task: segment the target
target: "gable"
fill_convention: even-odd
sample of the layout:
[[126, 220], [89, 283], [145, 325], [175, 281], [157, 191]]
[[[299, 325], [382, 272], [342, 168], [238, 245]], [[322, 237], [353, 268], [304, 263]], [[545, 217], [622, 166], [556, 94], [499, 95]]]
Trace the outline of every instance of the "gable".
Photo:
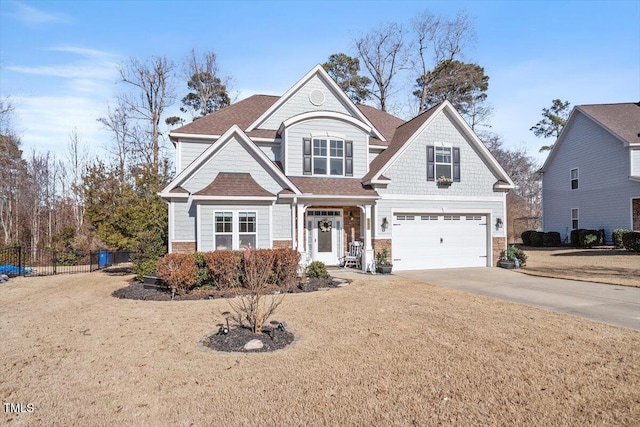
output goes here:
[[248, 150], [246, 146], [246, 142], [234, 135], [226, 144], [213, 155], [208, 156], [207, 160], [189, 177], [180, 185], [192, 194], [202, 190], [213, 182], [220, 173], [247, 173], [266, 190], [271, 193], [276, 194], [287, 187], [277, 179], [272, 172], [265, 170], [264, 162], [255, 153]]
[[[439, 109], [430, 119], [427, 126], [421, 127], [411, 138], [395, 160], [381, 170], [382, 174], [390, 179], [386, 189], [378, 191], [385, 193], [460, 196], [494, 196], [494, 185], [497, 180], [504, 179], [501, 175], [497, 173], [487, 159], [486, 154], [468, 134], [460, 126], [451, 112], [445, 109]], [[459, 148], [460, 154], [461, 179], [443, 192], [433, 181], [427, 181], [427, 146], [443, 146], [455, 148]]]

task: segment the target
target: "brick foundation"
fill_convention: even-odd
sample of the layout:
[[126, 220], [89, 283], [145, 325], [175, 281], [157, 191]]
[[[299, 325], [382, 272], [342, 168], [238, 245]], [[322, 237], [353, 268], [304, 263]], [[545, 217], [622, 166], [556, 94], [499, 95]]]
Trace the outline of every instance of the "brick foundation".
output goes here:
[[633, 221], [632, 226], [634, 231], [636, 231], [640, 232], [640, 199], [633, 199], [632, 204], [632, 211], [633, 209], [632, 216]]
[[390, 239], [373, 239], [372, 242], [373, 249], [375, 254], [377, 254], [386, 248], [388, 250], [389, 256], [389, 262], [393, 263], [392, 248], [392, 240]]
[[274, 240], [273, 243], [272, 248], [275, 249], [291, 249], [292, 247], [292, 241], [290, 240]]
[[492, 238], [493, 256], [493, 262], [492, 266], [497, 266], [498, 260], [499, 262], [501, 252], [506, 249], [506, 238], [504, 237], [494, 237]]
[[172, 242], [172, 252], [175, 253], [186, 253], [195, 252], [196, 250], [196, 242]]

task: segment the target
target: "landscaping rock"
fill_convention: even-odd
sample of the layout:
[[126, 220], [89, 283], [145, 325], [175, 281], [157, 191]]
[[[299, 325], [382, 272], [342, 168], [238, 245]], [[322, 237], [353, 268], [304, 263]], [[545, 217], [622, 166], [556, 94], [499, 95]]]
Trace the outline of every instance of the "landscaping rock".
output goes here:
[[252, 339], [244, 345], [244, 350], [257, 350], [262, 349], [264, 345], [262, 341], [258, 339]]

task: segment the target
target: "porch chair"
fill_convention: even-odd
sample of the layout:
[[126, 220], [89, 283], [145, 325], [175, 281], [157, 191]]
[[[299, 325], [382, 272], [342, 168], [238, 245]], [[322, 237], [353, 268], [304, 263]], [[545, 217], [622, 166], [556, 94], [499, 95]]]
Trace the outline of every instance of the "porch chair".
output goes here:
[[344, 260], [344, 268], [351, 267], [360, 268], [361, 264], [362, 244], [360, 241], [349, 242], [349, 249], [348, 254], [345, 255]]

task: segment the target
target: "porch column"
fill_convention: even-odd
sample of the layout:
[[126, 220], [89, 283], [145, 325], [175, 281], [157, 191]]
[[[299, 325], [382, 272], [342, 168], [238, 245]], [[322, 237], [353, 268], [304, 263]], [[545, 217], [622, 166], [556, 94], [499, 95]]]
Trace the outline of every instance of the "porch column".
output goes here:
[[305, 204], [296, 204], [297, 214], [297, 250], [302, 254], [306, 253], [306, 249], [304, 239], [304, 227], [305, 225], [304, 220]]
[[362, 254], [361, 265], [363, 271], [369, 271], [373, 272], [374, 254], [372, 246], [372, 205], [362, 205], [360, 207], [363, 213], [363, 227], [364, 245]]
[[291, 205], [291, 234], [292, 244], [291, 248], [295, 250], [297, 250], [297, 237], [296, 228], [297, 230], [296, 223], [296, 206], [295, 201]]

